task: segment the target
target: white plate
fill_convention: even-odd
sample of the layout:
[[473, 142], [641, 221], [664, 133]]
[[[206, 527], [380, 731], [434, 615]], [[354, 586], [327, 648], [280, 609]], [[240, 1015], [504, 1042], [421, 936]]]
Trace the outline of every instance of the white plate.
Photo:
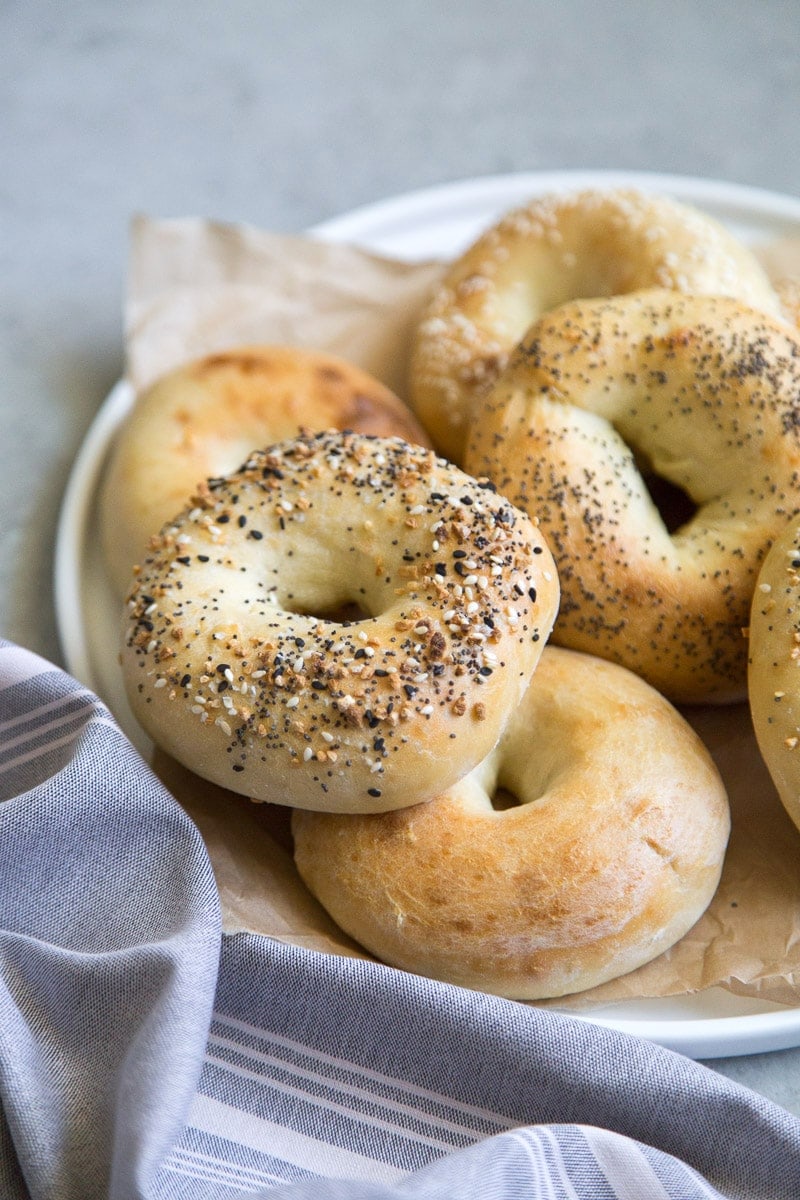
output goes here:
[[[683, 177], [623, 172], [559, 172], [482, 178], [417, 192], [362, 208], [315, 228], [312, 233], [338, 242], [350, 241], [377, 252], [411, 260], [453, 254], [469, 242], [480, 229], [505, 210], [539, 193], [624, 185], [673, 196], [709, 212], [749, 244], [759, 246], [800, 234], [800, 201], [758, 189]], [[118, 607], [100, 559], [95, 524], [95, 497], [108, 449], [133, 400], [129, 386], [118, 383], [100, 409], [77, 456], [65, 494], [57, 532], [55, 568], [56, 619], [67, 669], [104, 699], [131, 738], [146, 753], [149, 744], [130, 714], [124, 695], [117, 660]], [[624, 1003], [583, 1014], [585, 1019], [647, 1038], [696, 1058], [715, 1058], [800, 1046], [800, 1010], [737, 997], [718, 988], [692, 996]]]

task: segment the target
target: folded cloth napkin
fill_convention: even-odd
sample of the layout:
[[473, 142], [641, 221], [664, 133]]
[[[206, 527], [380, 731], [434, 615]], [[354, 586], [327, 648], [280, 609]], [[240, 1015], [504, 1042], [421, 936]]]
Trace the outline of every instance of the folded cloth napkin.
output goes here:
[[680, 1055], [583, 1021], [418, 978], [367, 962], [312, 953], [255, 935], [221, 936], [218, 898], [210, 864], [197, 830], [136, 753], [101, 703], [73, 679], [28, 651], [0, 641], [0, 1196], [9, 1200], [210, 1200], [268, 1196], [273, 1200], [405, 1198], [688, 1200], [703, 1197], [794, 1200], [800, 1195], [800, 1122], [773, 1104]]

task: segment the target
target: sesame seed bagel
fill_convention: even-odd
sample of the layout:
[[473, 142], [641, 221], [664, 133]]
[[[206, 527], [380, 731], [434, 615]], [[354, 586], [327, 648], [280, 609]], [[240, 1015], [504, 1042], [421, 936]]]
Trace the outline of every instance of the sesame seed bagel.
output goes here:
[[795, 825], [800, 829], [800, 522], [796, 517], [785, 526], [771, 548], [762, 565], [753, 599], [749, 631], [748, 691], [751, 715], [759, 749], [784, 806]]
[[341, 928], [384, 962], [410, 971], [519, 999], [538, 999], [578, 992], [633, 970], [673, 945], [701, 916], [717, 888], [729, 831], [728, 801], [718, 771], [696, 734], [665, 699], [632, 673], [599, 659], [548, 645], [526, 693], [496, 748], [473, 772], [428, 804], [387, 814], [360, 817], [293, 811], [294, 858], [302, 878]]
[[353, 364], [324, 353], [287, 346], [241, 346], [193, 360], [166, 374], [138, 396], [116, 440], [101, 490], [99, 511], [102, 546], [111, 580], [121, 596], [129, 586], [133, 567], [146, 551], [148, 540], [185, 504], [201, 480], [236, 470], [253, 450], [296, 435], [302, 427], [315, 431], [335, 429], [398, 437], [429, 447], [430, 441], [407, 406], [383, 384]]
[[626, 294], [640, 289], [663, 288], [685, 293], [730, 295], [766, 312], [779, 315], [779, 302], [757, 257], [709, 215], [667, 197], [647, 195], [632, 189], [589, 189], [575, 193], [543, 196], [509, 213], [487, 231], [451, 265], [424, 312], [416, 334], [410, 370], [411, 403], [441, 454], [461, 464], [470, 421], [480, 408], [484, 396], [505, 366], [509, 353], [534, 321], [547, 311], [571, 299]]
[[[629, 296], [568, 303], [538, 321], [517, 348], [473, 429], [465, 460], [467, 471], [488, 476], [514, 504], [536, 515], [558, 565], [563, 600], [553, 638], [560, 644], [600, 655], [629, 667], [676, 702], [730, 701], [746, 697], [747, 644], [744, 635], [757, 574], [765, 553], [790, 516], [800, 508], [800, 340], [788, 327], [724, 297], [687, 297], [656, 290]], [[659, 511], [646, 482], [650, 475], [674, 488], [688, 510], [673, 519]]]
[[240, 471], [210, 482], [157, 539], [139, 571], [127, 606], [121, 667], [134, 716], [160, 747], [204, 778], [259, 800], [340, 812], [381, 811], [428, 799], [471, 769], [494, 745], [534, 671], [558, 608], [558, 581], [552, 558], [534, 523], [493, 491], [425, 449], [392, 439], [333, 432], [300, 436], [251, 455]]

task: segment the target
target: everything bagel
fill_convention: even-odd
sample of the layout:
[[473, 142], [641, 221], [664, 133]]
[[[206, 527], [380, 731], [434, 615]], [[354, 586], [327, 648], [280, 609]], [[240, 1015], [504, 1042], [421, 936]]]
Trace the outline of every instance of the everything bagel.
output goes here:
[[583, 990], [637, 968], [674, 944], [701, 916], [717, 888], [729, 831], [728, 801], [717, 770], [695, 732], [661, 696], [629, 671], [595, 658], [547, 646], [525, 696], [496, 748], [471, 774], [429, 803], [386, 814], [360, 817], [293, 811], [295, 858], [301, 876], [338, 925], [384, 962], [410, 971], [519, 999], [554, 997]]
[[[506, 500], [427, 450], [396, 439], [329, 432], [291, 439], [252, 455], [240, 471], [208, 483], [189, 507], [157, 537], [136, 578], [126, 611], [121, 665], [133, 713], [159, 746], [203, 777], [253, 798], [331, 811], [380, 811], [428, 799], [471, 769], [494, 745], [532, 675], [552, 626], [558, 602], [558, 581], [552, 558], [534, 523]], [[353, 605], [357, 614], [336, 615]]]
[[[769, 546], [800, 506], [800, 342], [788, 327], [725, 297], [690, 297], [656, 290], [623, 297], [565, 304], [536, 323], [518, 347], [473, 427], [464, 465], [471, 474], [488, 476], [515, 505], [536, 514], [559, 567], [562, 600], [554, 640], [624, 664], [676, 701], [729, 701], [746, 696], [747, 644], [744, 635], [758, 570]], [[650, 472], [679, 490], [694, 511], [670, 533], [645, 483]]]
[[501, 373], [514, 346], [542, 314], [568, 300], [626, 294], [640, 289], [663, 288], [684, 293], [730, 295], [755, 308], [779, 316], [780, 304], [756, 256], [710, 216], [666, 197], [647, 195], [632, 189], [587, 190], [563, 195], [547, 195], [509, 213], [489, 229], [450, 266], [422, 316], [415, 338], [410, 371], [411, 403], [440, 452], [461, 464], [470, 421], [482, 404], [482, 398]]
[[427, 447], [431, 443], [408, 407], [384, 385], [356, 366], [331, 355], [293, 347], [248, 345], [211, 354], [170, 371], [139, 395], [116, 441], [102, 487], [99, 510], [102, 547], [112, 581], [121, 596], [129, 586], [133, 567], [146, 552], [148, 539], [181, 509], [202, 480], [238, 469], [252, 450], [295, 436], [303, 428], [314, 431], [335, 429], [402, 438]]
[[800, 829], [800, 521], [793, 519], [785, 528], [773, 545], [762, 566], [754, 595], [749, 630], [748, 694], [754, 729], [760, 751], [783, 804], [795, 824]]

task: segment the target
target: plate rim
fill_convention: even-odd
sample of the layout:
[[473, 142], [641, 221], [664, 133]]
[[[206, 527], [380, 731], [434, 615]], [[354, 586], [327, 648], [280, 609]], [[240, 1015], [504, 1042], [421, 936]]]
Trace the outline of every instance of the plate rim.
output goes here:
[[[358, 206], [310, 227], [305, 234], [336, 242], [348, 241], [372, 250], [380, 227], [399, 223], [408, 224], [447, 206], [509, 208], [517, 197], [584, 187], [626, 186], [670, 194], [691, 203], [712, 202], [714, 206], [800, 223], [800, 198], [750, 185], [687, 175], [617, 169], [572, 169], [551, 171], [530, 171], [469, 177], [409, 191]], [[82, 615], [81, 585], [87, 525], [111, 439], [134, 399], [131, 384], [124, 378], [116, 382], [91, 421], [72, 464], [60, 506], [56, 527], [53, 584], [56, 630], [66, 669], [87, 687], [95, 687], [88, 631], [73, 615]], [[658, 1017], [616, 1016], [608, 1012], [550, 1010], [611, 1029], [641, 1037], [696, 1059], [730, 1057], [800, 1047], [800, 1007], [782, 1006], [768, 1011], [739, 1015], [698, 1017], [670, 1016]]]
[[87, 522], [111, 439], [133, 401], [133, 388], [127, 380], [121, 378], [112, 387], [90, 424], [73, 462], [63, 494], [56, 525], [53, 576], [55, 620], [59, 643], [67, 671], [86, 686], [94, 687], [88, 636], [83, 623], [77, 626], [66, 616], [70, 612], [82, 613], [81, 584]]
[[336, 241], [351, 240], [363, 245], [364, 230], [382, 224], [430, 213], [430, 209], [466, 200], [473, 206], [506, 202], [509, 191], [532, 195], [569, 189], [625, 186], [649, 192], [667, 192], [677, 199], [692, 202], [713, 201], [714, 205], [746, 211], [756, 208], [774, 218], [800, 221], [800, 197], [749, 184], [684, 174], [610, 168], [530, 171], [476, 176], [420, 187], [397, 195], [368, 202], [311, 226], [306, 234]]

